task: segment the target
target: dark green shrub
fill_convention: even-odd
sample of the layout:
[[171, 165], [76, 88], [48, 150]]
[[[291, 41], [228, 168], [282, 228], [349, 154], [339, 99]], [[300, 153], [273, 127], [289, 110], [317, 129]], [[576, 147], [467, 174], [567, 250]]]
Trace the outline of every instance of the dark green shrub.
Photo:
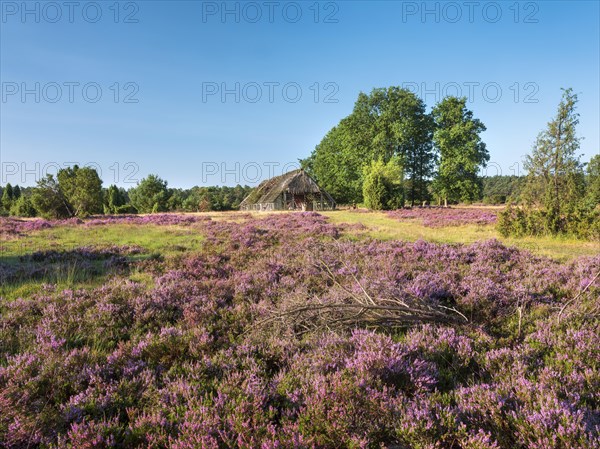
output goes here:
[[600, 240], [600, 210], [587, 207], [583, 205], [577, 207], [571, 212], [561, 215], [555, 211], [539, 209], [527, 209], [520, 207], [513, 207], [509, 206], [499, 213], [496, 227], [499, 233], [505, 237], [541, 236], [548, 235], [566, 235], [577, 238], [591, 240]]

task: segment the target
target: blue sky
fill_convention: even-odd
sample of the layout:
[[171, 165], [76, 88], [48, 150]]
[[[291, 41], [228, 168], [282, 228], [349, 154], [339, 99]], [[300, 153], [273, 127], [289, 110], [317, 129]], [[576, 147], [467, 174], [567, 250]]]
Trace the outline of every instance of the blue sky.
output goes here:
[[97, 166], [106, 185], [114, 182], [127, 188], [149, 173], [157, 173], [175, 187], [223, 184], [253, 184], [309, 155], [327, 131], [350, 112], [359, 92], [392, 85], [406, 86], [421, 96], [430, 108], [445, 94], [468, 95], [470, 107], [489, 129], [482, 135], [492, 157], [488, 174], [522, 172], [522, 160], [539, 132], [555, 113], [562, 87], [572, 87], [579, 95], [581, 150], [585, 161], [600, 151], [599, 1], [470, 2], [227, 2], [173, 1], [103, 2], [25, 2], [2, 2], [0, 26], [1, 130], [0, 137], [1, 183], [32, 185], [39, 176], [72, 162]]

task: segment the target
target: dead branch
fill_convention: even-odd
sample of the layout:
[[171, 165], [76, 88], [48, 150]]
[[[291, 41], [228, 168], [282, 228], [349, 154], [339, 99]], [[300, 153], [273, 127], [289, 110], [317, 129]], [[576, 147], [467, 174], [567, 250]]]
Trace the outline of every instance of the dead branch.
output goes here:
[[322, 257], [314, 256], [315, 266], [322, 271], [332, 284], [332, 289], [337, 289], [334, 301], [315, 296], [311, 299], [305, 297], [287, 298], [281, 308], [272, 312], [268, 317], [255, 323], [252, 329], [262, 329], [268, 325], [278, 323], [289, 329], [296, 329], [296, 334], [301, 335], [312, 330], [338, 330], [350, 327], [403, 327], [425, 323], [464, 324], [469, 322], [466, 316], [454, 308], [428, 302], [424, 299], [416, 296], [401, 298], [377, 298], [370, 294], [350, 267], [343, 261], [339, 260], [361, 292], [357, 293], [342, 283], [331, 266]]
[[560, 310], [557, 317], [557, 320], [560, 324], [561, 317], [566, 308], [571, 304], [581, 297], [589, 288], [600, 276], [600, 271], [598, 271], [594, 277], [576, 296], [565, 303]]

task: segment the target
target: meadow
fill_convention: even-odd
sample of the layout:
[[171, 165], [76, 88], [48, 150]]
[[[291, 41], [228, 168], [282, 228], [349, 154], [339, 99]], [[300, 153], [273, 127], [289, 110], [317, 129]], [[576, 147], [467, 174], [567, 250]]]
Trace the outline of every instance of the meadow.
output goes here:
[[164, 214], [50, 221], [0, 218], [0, 448], [265, 448], [537, 449], [600, 448], [600, 254], [598, 243], [554, 237], [502, 239], [494, 229], [494, 208], [452, 208], [387, 212], [345, 211], [259, 214], [241, 213]]

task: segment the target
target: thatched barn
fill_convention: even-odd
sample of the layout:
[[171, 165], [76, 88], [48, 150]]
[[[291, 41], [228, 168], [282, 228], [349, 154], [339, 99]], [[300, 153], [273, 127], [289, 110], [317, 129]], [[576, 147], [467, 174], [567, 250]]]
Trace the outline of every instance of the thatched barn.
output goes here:
[[326, 210], [335, 208], [335, 202], [329, 194], [318, 186], [316, 182], [302, 169], [298, 169], [276, 177], [264, 181], [257, 187], [244, 199], [240, 205], [240, 209], [248, 211], [251, 210], [266, 211], [275, 210]]

